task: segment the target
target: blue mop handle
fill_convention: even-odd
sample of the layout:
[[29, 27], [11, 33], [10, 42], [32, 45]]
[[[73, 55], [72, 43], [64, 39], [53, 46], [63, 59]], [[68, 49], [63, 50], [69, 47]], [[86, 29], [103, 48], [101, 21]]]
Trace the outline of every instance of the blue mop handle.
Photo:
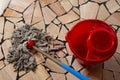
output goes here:
[[90, 79], [76, 71], [72, 68], [65, 64], [66, 63], [61, 62], [61, 64], [60, 64], [62, 68], [63, 68], [74, 75], [81, 80], [90, 80]]

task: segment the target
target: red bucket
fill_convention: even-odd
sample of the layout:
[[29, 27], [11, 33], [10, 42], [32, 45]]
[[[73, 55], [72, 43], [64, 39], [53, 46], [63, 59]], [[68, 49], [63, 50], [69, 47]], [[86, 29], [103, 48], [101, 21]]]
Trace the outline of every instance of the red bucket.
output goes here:
[[86, 20], [79, 22], [68, 32], [66, 36], [66, 40], [68, 43], [71, 50], [79, 61], [83, 63], [81, 64], [88, 65], [92, 65], [98, 63], [100, 63], [110, 58], [115, 52], [117, 47], [118, 41], [116, 35], [116, 33], [114, 31], [109, 25], [102, 21], [98, 20], [90, 19], [91, 20]]

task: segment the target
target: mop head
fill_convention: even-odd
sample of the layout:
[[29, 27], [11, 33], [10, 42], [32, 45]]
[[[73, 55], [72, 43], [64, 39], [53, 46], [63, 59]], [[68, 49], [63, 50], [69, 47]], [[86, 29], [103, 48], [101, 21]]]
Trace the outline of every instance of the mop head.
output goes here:
[[30, 40], [36, 41], [35, 42], [35, 46], [39, 48], [45, 52], [49, 53], [53, 53], [62, 49], [63, 47], [64, 49], [64, 45], [62, 44], [57, 44], [57, 46], [56, 47], [52, 47], [51, 49], [51, 45], [54, 45], [55, 38], [54, 40], [50, 35], [49, 37], [48, 33], [42, 32], [42, 29], [40, 30], [31, 26], [27, 25], [24, 26], [15, 30], [12, 35], [11, 40], [12, 47], [11, 45], [11, 48], [10, 46], [8, 50], [9, 54], [7, 56], [7, 60], [9, 63], [13, 63], [13, 67], [15, 68], [15, 71], [19, 71], [23, 70], [24, 71], [35, 70], [35, 68], [37, 65], [35, 58], [33, 54], [30, 50], [30, 49], [27, 48], [27, 44], [26, 43]]

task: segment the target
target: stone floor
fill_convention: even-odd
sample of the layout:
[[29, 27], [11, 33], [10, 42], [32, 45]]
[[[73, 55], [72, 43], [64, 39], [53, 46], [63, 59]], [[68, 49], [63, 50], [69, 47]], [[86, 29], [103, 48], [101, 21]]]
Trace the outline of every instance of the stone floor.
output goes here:
[[[93, 80], [120, 80], [120, 0], [0, 0], [0, 80], [79, 80], [79, 79], [75, 77], [70, 73], [66, 71], [56, 64], [50, 60], [43, 57], [45, 56], [41, 55], [40, 56], [36, 54], [35, 53], [35, 57], [38, 65], [35, 73], [31, 71], [27, 73], [23, 72], [25, 71], [18, 72], [14, 72], [14, 69], [12, 64], [10, 64], [5, 60], [8, 53], [8, 49], [11, 45], [10, 38], [13, 30], [20, 27], [25, 24], [33, 25], [33, 26], [39, 28], [37, 29], [42, 29], [46, 32], [50, 33], [51, 36], [56, 39], [60, 42], [65, 44], [66, 48], [61, 51], [57, 52], [59, 59], [75, 69], [76, 70], [83, 74], [87, 76]], [[104, 21], [111, 25], [116, 32], [116, 33], [118, 37], [118, 48], [115, 54], [112, 58], [97, 66], [93, 68], [84, 67], [77, 62], [77, 61], [70, 50], [68, 46], [68, 44], [65, 40], [64, 36], [72, 27], [75, 24], [79, 21], [86, 19], [99, 19]]]

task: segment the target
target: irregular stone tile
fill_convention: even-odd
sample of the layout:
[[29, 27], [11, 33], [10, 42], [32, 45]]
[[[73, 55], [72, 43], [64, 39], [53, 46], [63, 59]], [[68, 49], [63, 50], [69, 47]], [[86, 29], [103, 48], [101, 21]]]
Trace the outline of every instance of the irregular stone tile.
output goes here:
[[40, 1], [37, 1], [35, 7], [34, 14], [33, 15], [32, 24], [33, 24], [42, 20], [43, 18], [40, 7], [39, 2]]
[[[26, 24], [31, 24], [32, 17], [33, 15], [35, 2], [33, 2], [25, 11], [23, 14], [23, 18], [24, 18]], [[37, 16], [39, 16], [38, 14]]]
[[5, 40], [2, 45], [2, 47], [5, 58], [7, 58], [7, 56], [9, 53], [8, 52], [8, 48], [11, 47], [11, 41], [9, 40]]
[[73, 10], [74, 11], [79, 15], [80, 13], [79, 9], [74, 7]]
[[1, 35], [0, 33], [0, 44], [1, 42], [1, 41], [3, 37], [2, 33]]
[[120, 0], [117, 0], [117, 1], [119, 4], [120, 6]]
[[26, 75], [24, 74], [28, 74], [24, 71], [21, 71], [18, 73], [20, 77]]
[[2, 15], [4, 11], [7, 7], [10, 1], [11, 0], [5, 0], [7, 1], [3, 0], [0, 0], [1, 4], [0, 2], [0, 17]]
[[67, 13], [72, 7], [71, 3], [67, 0], [61, 0], [60, 2], [63, 7], [64, 8]]
[[4, 67], [5, 65], [3, 61], [0, 61], [0, 69]]
[[114, 57], [112, 57], [112, 58], [104, 62], [104, 69], [108, 70], [117, 71], [115, 72], [120, 72], [120, 66], [117, 61], [116, 61]]
[[101, 5], [99, 9], [97, 19], [104, 20], [109, 16], [110, 16], [109, 12], [107, 10], [104, 5]]
[[68, 53], [70, 56], [74, 54], [73, 53], [69, 47], [68, 43], [66, 43], [66, 49]]
[[61, 6], [60, 2], [57, 2], [52, 4], [51, 3], [50, 8], [57, 14], [55, 15], [60, 16], [65, 13], [65, 11], [63, 7]]
[[79, 4], [81, 5], [88, 1], [89, 0], [79, 0]]
[[112, 13], [119, 9], [120, 7], [115, 0], [109, 0], [106, 4], [107, 7], [111, 13]]
[[65, 58], [60, 58], [59, 60], [67, 65], [68, 65], [67, 59]]
[[114, 73], [107, 70], [103, 70], [103, 80], [114, 80], [113, 74]]
[[80, 5], [80, 10], [81, 18], [88, 19], [92, 18], [96, 18], [97, 13], [99, 8], [99, 5], [97, 3], [89, 2], [85, 4], [81, 6]]
[[7, 17], [6, 19], [14, 23], [16, 23], [24, 18], [15, 18]]
[[24, 21], [21, 21], [15, 24], [16, 28], [19, 28], [23, 26], [24, 25], [26, 25], [22, 22]]
[[43, 66], [42, 65], [38, 65], [36, 71], [34, 72], [31, 71], [20, 78], [19, 80], [45, 80], [50, 76]]
[[79, 70], [84, 67], [75, 59], [72, 65], [73, 68], [78, 71]]
[[1, 49], [1, 45], [0, 48], [0, 59], [4, 58], [3, 57], [3, 54]]
[[2, 14], [6, 17], [14, 17], [19, 18], [17, 17], [22, 17], [22, 14], [21, 14], [10, 8], [7, 8], [4, 14]]
[[79, 17], [75, 12], [71, 11], [70, 12], [62, 16], [58, 17], [58, 18], [62, 23], [63, 24], [69, 23], [78, 19], [79, 19]]
[[78, 6], [79, 1], [77, 0], [69, 0], [73, 6]]
[[91, 0], [96, 2], [98, 3], [101, 3], [109, 1], [110, 0]]
[[58, 19], [54, 19], [53, 23], [54, 21], [54, 24], [58, 24], [56, 25], [60, 24], [60, 20], [59, 22]]
[[0, 79], [9, 80], [16, 80], [17, 74], [17, 72], [14, 72], [14, 70], [13, 65], [10, 64], [8, 65], [2, 69], [0, 71]]
[[75, 22], [65, 24], [68, 29], [71, 30], [75, 24], [79, 22], [81, 20], [76, 20], [78, 21], [73, 21]]
[[68, 62], [69, 65], [73, 64], [72, 63], [73, 56], [67, 56], [66, 58]]
[[46, 80], [53, 80], [51, 76]]
[[102, 72], [103, 74], [102, 64], [98, 64], [98, 65], [90, 67], [87, 67], [80, 71], [80, 73], [86, 76], [88, 76], [89, 79], [90, 77], [90, 80], [102, 80]]
[[116, 52], [120, 53], [120, 29], [119, 27], [117, 34], [118, 44]]
[[57, 15], [48, 8], [49, 7], [46, 7], [42, 8], [42, 10], [44, 18], [46, 24], [49, 24], [56, 16]]
[[11, 38], [13, 30], [14, 30], [14, 24], [7, 21], [5, 24], [4, 33], [4, 39]]
[[9, 7], [17, 11], [22, 12], [35, 0], [11, 0]]
[[61, 57], [61, 58], [66, 56], [66, 55], [63, 51], [59, 51], [55, 53], [59, 56], [57, 57]]
[[47, 59], [45, 63], [45, 64], [51, 71], [59, 73], [66, 73], [66, 70], [65, 70], [57, 64], [49, 59]]
[[0, 17], [0, 33], [3, 34], [4, 22], [5, 21], [4, 17]]
[[42, 54], [38, 54], [40, 53], [39, 52], [35, 53], [35, 56], [34, 54], [36, 61], [36, 63], [39, 64], [45, 61], [45, 60]]
[[66, 26], [62, 26], [62, 27], [58, 36], [58, 39], [64, 41], [65, 41], [66, 32], [67, 34], [68, 30], [64, 27]]
[[116, 72], [112, 72], [114, 73], [114, 77], [115, 79], [113, 80], [119, 80], [120, 78], [120, 73]]
[[54, 80], [66, 80], [65, 75], [65, 74], [54, 73], [52, 72], [50, 73], [53, 79]]
[[58, 35], [60, 27], [55, 25], [56, 24], [51, 23], [47, 28], [47, 33], [49, 33], [55, 40]]
[[40, 30], [43, 29], [43, 32], [45, 32], [45, 25], [43, 20], [33, 25], [33, 27], [34, 27]]
[[42, 6], [42, 7], [51, 3], [53, 3], [57, 1], [55, 0], [39, 0]]
[[119, 53], [115, 53], [114, 57], [115, 57], [118, 63], [120, 64], [120, 54]]
[[111, 24], [120, 26], [120, 21], [119, 23], [120, 19], [120, 12], [115, 12], [117, 13], [114, 13], [105, 21], [109, 24]]
[[67, 73], [66, 76], [67, 80], [81, 80], [79, 79], [72, 74], [71, 73]]
[[118, 27], [114, 25], [110, 26], [115, 30], [117, 30]]

